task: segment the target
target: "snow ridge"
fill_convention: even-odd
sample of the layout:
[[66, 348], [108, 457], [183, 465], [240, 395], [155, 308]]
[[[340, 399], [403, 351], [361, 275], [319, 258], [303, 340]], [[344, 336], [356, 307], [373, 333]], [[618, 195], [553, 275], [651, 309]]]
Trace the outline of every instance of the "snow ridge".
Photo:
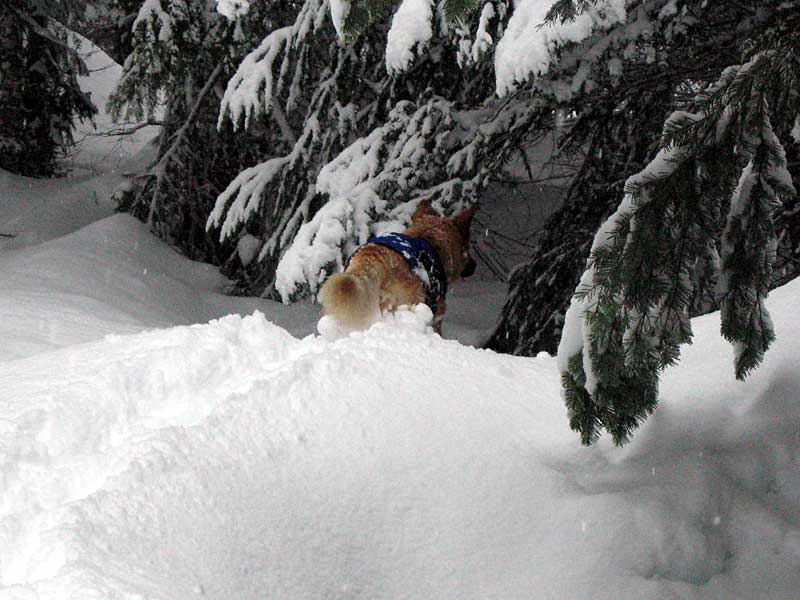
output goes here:
[[432, 334], [425, 323], [431, 311], [400, 311], [365, 332], [297, 340], [259, 314], [108, 339], [0, 365], [0, 599], [40, 598], [175, 599], [202, 596], [215, 599], [352, 597], [356, 599], [549, 597], [612, 600], [683, 596], [758, 600], [791, 597], [800, 582], [800, 531], [792, 517], [800, 512], [798, 384], [794, 368], [800, 336], [791, 318], [798, 286], [789, 286], [769, 297], [784, 339], [745, 385], [726, 377], [717, 314], [694, 321], [698, 342], [688, 349], [683, 364], [664, 373], [662, 406], [625, 450], [605, 442], [586, 450], [566, 427], [554, 359], [509, 357], [465, 347]]

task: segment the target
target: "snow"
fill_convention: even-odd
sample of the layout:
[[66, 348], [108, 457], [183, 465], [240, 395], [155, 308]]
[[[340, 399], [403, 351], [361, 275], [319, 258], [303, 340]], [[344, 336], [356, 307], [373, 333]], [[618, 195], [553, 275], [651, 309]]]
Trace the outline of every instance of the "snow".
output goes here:
[[[794, 306], [799, 284], [775, 291], [769, 302], [781, 337], [761, 368], [744, 384], [734, 382], [716, 314], [695, 320], [696, 339], [680, 366], [664, 373], [661, 407], [624, 450], [607, 443], [584, 449], [567, 426], [554, 359], [509, 357], [471, 348], [430, 334], [425, 310], [389, 316], [368, 331], [344, 336], [297, 338], [259, 314], [102, 338], [0, 364], [0, 598], [241, 598], [615, 598], [789, 598], [800, 584], [800, 487], [796, 358], [800, 345]], [[99, 222], [100, 227], [136, 228], [127, 216]], [[89, 237], [93, 227], [75, 233]], [[59, 311], [44, 304], [41, 313]]]
[[253, 167], [246, 168], [238, 174], [218, 198], [207, 222], [208, 229], [220, 227], [220, 239], [224, 240], [234, 235], [251, 216], [256, 214], [262, 203], [264, 189], [280, 172], [290, 160], [290, 156], [270, 159]]
[[[139, 600], [232, 599], [558, 599], [627, 600], [682, 598], [697, 600], [782, 600], [796, 597], [800, 582], [800, 382], [797, 372], [800, 338], [796, 307], [800, 280], [774, 291], [766, 301], [779, 336], [760, 367], [744, 383], [734, 380], [729, 345], [720, 337], [718, 313], [693, 320], [694, 344], [683, 349], [681, 363], [663, 372], [660, 407], [622, 450], [605, 439], [587, 449], [568, 428], [556, 359], [501, 356], [432, 334], [429, 309], [418, 307], [387, 316], [367, 331], [343, 335], [319, 318], [318, 307], [223, 296], [226, 281], [215, 268], [181, 257], [129, 215], [114, 215], [106, 197], [120, 181], [113, 173], [40, 182], [0, 172], [0, 222], [17, 236], [0, 239], [0, 562], [0, 600], [65, 599]], [[444, 333], [465, 342], [490, 326], [504, 292], [473, 278], [453, 286]]]
[[276, 85], [273, 75], [273, 64], [290, 40], [294, 29], [288, 26], [272, 31], [261, 43], [259, 47], [245, 57], [229, 81], [221, 103], [218, 121], [219, 128], [228, 116], [236, 130], [243, 115], [245, 130], [249, 125], [252, 117], [268, 113], [271, 107]]
[[475, 36], [475, 40], [471, 48], [471, 59], [477, 63], [481, 56], [489, 49], [493, 42], [492, 38], [488, 31], [490, 21], [497, 15], [493, 4], [488, 3], [483, 6], [481, 13], [477, 30]]
[[496, 86], [498, 95], [504, 96], [532, 77], [539, 77], [548, 73], [556, 50], [570, 43], [580, 42], [590, 36], [597, 29], [606, 29], [618, 23], [624, 23], [627, 15], [625, 0], [600, 0], [594, 5], [590, 5], [572, 21], [543, 25], [545, 17], [553, 4], [552, 0], [521, 0], [516, 3], [505, 33], [498, 43], [495, 56]]
[[[227, 282], [213, 266], [189, 261], [152, 236], [144, 225], [127, 215], [116, 215], [99, 221], [74, 233], [26, 250], [0, 253], [0, 277], [5, 284], [0, 292], [0, 317], [3, 321], [0, 360], [8, 360], [100, 338], [109, 333], [131, 333], [147, 328], [205, 321], [247, 308], [247, 301], [226, 296], [220, 293]], [[303, 325], [304, 331], [313, 331], [314, 316], [309, 314]], [[251, 300], [249, 310], [268, 302]]]
[[250, 0], [216, 0], [217, 11], [229, 19], [235, 19], [248, 12], [250, 5]]
[[344, 40], [346, 36], [344, 28], [347, 17], [349, 13], [351, 4], [350, 4], [349, 0], [329, 0], [330, 11], [332, 22], [339, 38]]
[[416, 46], [420, 52], [426, 46], [433, 34], [433, 5], [432, 0], [403, 0], [393, 17], [391, 26], [387, 35], [386, 64], [388, 73], [398, 73], [407, 69], [414, 57], [414, 50]]
[[154, 17], [159, 21], [158, 34], [158, 40], [164, 42], [168, 42], [172, 36], [172, 19], [169, 13], [163, 9], [160, 0], [144, 0], [132, 25], [131, 31], [135, 31], [140, 24], [144, 22], [147, 29], [148, 35], [153, 36], [155, 27], [152, 20]]

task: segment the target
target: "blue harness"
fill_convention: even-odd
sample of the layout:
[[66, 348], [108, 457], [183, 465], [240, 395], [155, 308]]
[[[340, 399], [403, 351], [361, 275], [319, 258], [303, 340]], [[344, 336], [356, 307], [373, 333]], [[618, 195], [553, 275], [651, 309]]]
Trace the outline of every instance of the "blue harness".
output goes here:
[[420, 279], [426, 292], [425, 302], [435, 315], [438, 307], [438, 299], [446, 295], [447, 287], [447, 277], [439, 255], [434, 246], [425, 240], [409, 236], [402, 233], [391, 233], [386, 235], [372, 238], [368, 240], [367, 244], [377, 244], [391, 249], [401, 254], [414, 274]]

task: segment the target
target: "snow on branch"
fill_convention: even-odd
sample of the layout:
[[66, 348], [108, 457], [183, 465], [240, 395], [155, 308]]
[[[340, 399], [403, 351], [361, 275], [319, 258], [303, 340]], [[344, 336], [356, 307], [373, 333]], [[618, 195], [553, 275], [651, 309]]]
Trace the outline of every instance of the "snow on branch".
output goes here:
[[[244, 115], [244, 128], [248, 127], [253, 116], [272, 113], [285, 136], [289, 129], [282, 108], [290, 110], [298, 93], [296, 88], [303, 73], [303, 41], [309, 33], [320, 28], [327, 13], [327, 0], [307, 0], [300, 10], [293, 24], [271, 32], [258, 47], [244, 58], [233, 77], [229, 81], [221, 102], [218, 120], [218, 128], [228, 116], [237, 130]], [[287, 76], [292, 78], [288, 100], [283, 108], [277, 105], [276, 99]], [[290, 63], [294, 65], [294, 76], [289, 73]], [[276, 60], [280, 57], [280, 66], [276, 66]], [[295, 136], [288, 134], [290, 139]]]
[[[266, 191], [273, 191], [277, 197], [285, 189], [281, 179], [289, 171], [295, 168], [307, 158], [308, 148], [314, 144], [320, 134], [319, 125], [316, 119], [309, 119], [301, 136], [295, 143], [290, 153], [285, 156], [276, 157], [241, 172], [219, 196], [206, 224], [206, 230], [220, 228], [220, 241], [224, 241], [236, 235], [249, 220], [257, 217], [260, 213]], [[275, 240], [271, 240], [263, 247], [273, 248]], [[235, 193], [237, 197], [231, 201]]]
[[[462, 198], [470, 193], [470, 183], [456, 178], [441, 184], [455, 140], [452, 134], [457, 122], [451, 114], [450, 102], [434, 101], [418, 108], [409, 102], [400, 102], [391, 113], [386, 123], [352, 144], [321, 169], [316, 181], [316, 192], [329, 198], [328, 202], [307, 222], [301, 226], [291, 245], [282, 256], [276, 271], [276, 289], [286, 303], [305, 293], [314, 293], [330, 273], [343, 267], [345, 258], [372, 236], [402, 229], [409, 221], [414, 208], [421, 198], [434, 198], [440, 208], [461, 206]], [[433, 149], [425, 146], [432, 138], [437, 141]]]
[[244, 125], [247, 129], [252, 115], [265, 114], [269, 112], [276, 86], [273, 75], [273, 65], [280, 52], [285, 48], [292, 35], [293, 27], [288, 26], [272, 32], [264, 39], [257, 49], [247, 55], [229, 82], [221, 103], [218, 122], [220, 128], [226, 116], [230, 116], [234, 128], [238, 128], [242, 115], [244, 115]]
[[158, 40], [163, 43], [169, 42], [172, 34], [172, 17], [162, 8], [160, 0], [145, 0], [140, 8], [136, 18], [133, 23], [130, 31], [135, 31], [142, 22], [147, 28], [147, 33], [151, 38], [155, 38], [156, 30], [154, 20], [150, 18], [154, 16], [159, 25], [157, 32]]
[[331, 17], [335, 29], [340, 39], [345, 39], [345, 22], [350, 12], [351, 5], [349, 0], [329, 0]]
[[596, 4], [590, 5], [572, 20], [544, 24], [553, 0], [522, 0], [516, 4], [504, 35], [497, 45], [495, 60], [497, 95], [504, 96], [532, 77], [542, 76], [548, 73], [552, 63], [556, 60], [555, 51], [569, 43], [578, 43], [589, 37], [596, 30], [609, 28], [626, 20], [626, 0], [598, 0]]
[[[609, 431], [617, 444], [624, 443], [632, 431], [656, 406], [660, 371], [679, 360], [681, 346], [693, 338], [689, 316], [693, 298], [714, 291], [720, 306], [722, 335], [734, 346], [736, 377], [742, 379], [759, 365], [776, 335], [765, 302], [771, 284], [777, 241], [772, 213], [783, 200], [796, 194], [786, 162], [786, 153], [771, 123], [772, 115], [787, 112], [771, 83], [783, 73], [783, 53], [758, 52], [746, 63], [724, 69], [718, 81], [696, 96], [691, 111], [675, 111], [664, 124], [661, 151], [643, 170], [627, 179], [621, 204], [595, 235], [587, 265], [567, 312], [557, 356], [572, 427], [580, 430], [585, 444], [594, 442], [602, 427]], [[725, 226], [720, 239], [719, 230], [724, 220]]]
[[234, 20], [247, 13], [250, 7], [250, 0], [216, 0], [217, 7], [217, 11], [229, 19]]
[[392, 20], [392, 24], [387, 36], [386, 61], [387, 70], [390, 74], [402, 72], [408, 68], [414, 57], [414, 48], [421, 52], [433, 36], [433, 0], [403, 0]]
[[[290, 160], [289, 156], [274, 158], [244, 170], [233, 180], [218, 198], [214, 208], [207, 221], [207, 229], [220, 228], [220, 240], [223, 241], [230, 238], [237, 233], [242, 225], [250, 218], [258, 212], [263, 198], [263, 193], [266, 187], [281, 171]], [[235, 199], [231, 202], [235, 193]]]
[[470, 52], [472, 61], [477, 63], [482, 55], [490, 48], [493, 43], [492, 37], [488, 31], [490, 21], [496, 16], [496, 11], [493, 4], [488, 3], [483, 6], [480, 17], [477, 31], [474, 42], [471, 47]]

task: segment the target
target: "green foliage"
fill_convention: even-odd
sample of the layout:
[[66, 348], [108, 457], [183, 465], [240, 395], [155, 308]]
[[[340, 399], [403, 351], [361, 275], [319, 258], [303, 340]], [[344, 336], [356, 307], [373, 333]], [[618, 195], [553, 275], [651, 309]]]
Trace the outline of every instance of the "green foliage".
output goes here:
[[349, 9], [345, 17], [343, 25], [343, 32], [346, 40], [351, 43], [376, 22], [385, 18], [390, 9], [398, 3], [393, 0], [354, 0], [349, 3]]
[[596, 4], [597, 0], [555, 0], [548, 12], [545, 19], [547, 23], [560, 22], [564, 22], [573, 20], [590, 6]]
[[0, 17], [0, 103], [2, 114], [0, 121], [0, 166], [13, 172], [31, 176], [47, 176], [57, 172], [57, 159], [72, 143], [72, 127], [75, 119], [89, 119], [97, 111], [88, 96], [81, 91], [77, 79], [78, 75], [85, 74], [85, 67], [72, 44], [67, 32], [56, 22], [55, 17], [66, 19], [73, 3], [33, 2], [29, 3], [18, 0], [8, 0]]
[[572, 426], [580, 432], [583, 443], [592, 443], [604, 427], [618, 445], [625, 442], [640, 422], [656, 407], [659, 372], [679, 359], [681, 345], [691, 341], [690, 312], [697, 299], [713, 292], [721, 307], [722, 335], [735, 345], [734, 373], [740, 380], [758, 366], [776, 335], [764, 303], [770, 286], [777, 242], [773, 222], [774, 210], [795, 193], [787, 167], [785, 152], [771, 121], [780, 116], [783, 131], [800, 111], [797, 83], [800, 79], [800, 42], [796, 13], [775, 12], [772, 24], [746, 48], [743, 64], [726, 69], [718, 81], [696, 97], [690, 111], [678, 111], [666, 122], [661, 153], [648, 167], [627, 181], [625, 200], [597, 234], [586, 274], [574, 297], [571, 317], [580, 319], [586, 334], [581, 352], [570, 352], [562, 378]]
[[482, 2], [478, 0], [445, 0], [443, 10], [446, 19], [448, 23], [462, 23], [481, 6]]

